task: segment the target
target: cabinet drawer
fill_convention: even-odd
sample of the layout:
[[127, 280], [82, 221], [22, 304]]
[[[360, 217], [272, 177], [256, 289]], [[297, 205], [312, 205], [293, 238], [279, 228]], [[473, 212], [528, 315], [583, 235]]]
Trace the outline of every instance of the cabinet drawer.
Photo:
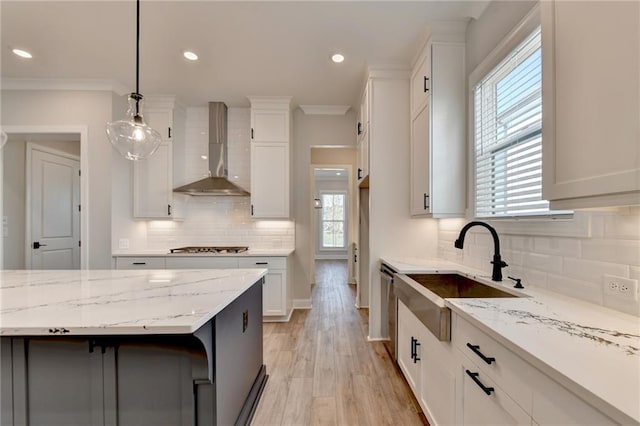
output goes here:
[[122, 270], [129, 269], [165, 269], [165, 257], [116, 257], [116, 269]]
[[286, 257], [243, 257], [238, 259], [238, 268], [265, 268], [270, 270], [277, 269], [286, 269]]
[[238, 259], [234, 257], [168, 257], [166, 260], [166, 265], [167, 269], [233, 269], [238, 268]]
[[463, 362], [462, 367], [462, 425], [531, 425], [531, 417], [510, 397], [510, 393], [504, 390], [486, 374], [479, 370], [474, 362]]
[[531, 413], [532, 397], [532, 390], [531, 379], [534, 372], [533, 367], [489, 336], [465, 320], [456, 315], [453, 322], [452, 340], [455, 347], [477, 366], [477, 370], [489, 377], [515, 400], [527, 413]]

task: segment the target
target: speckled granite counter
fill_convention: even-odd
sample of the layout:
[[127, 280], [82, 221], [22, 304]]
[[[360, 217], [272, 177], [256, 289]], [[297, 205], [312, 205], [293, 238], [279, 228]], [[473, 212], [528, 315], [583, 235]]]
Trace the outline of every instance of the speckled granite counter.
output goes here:
[[[519, 291], [528, 297], [514, 298], [468, 299], [446, 299], [445, 303], [452, 311], [471, 322], [528, 362], [592, 404], [605, 412], [617, 411], [630, 419], [629, 423], [640, 422], [640, 319], [636, 317], [538, 288], [532, 287]], [[459, 273], [493, 286], [512, 289], [512, 283], [495, 283], [490, 280], [490, 267], [485, 271], [477, 271], [461, 265], [439, 260], [403, 259], [385, 259], [381, 260], [400, 273]], [[416, 286], [416, 291], [425, 292], [420, 286]]]

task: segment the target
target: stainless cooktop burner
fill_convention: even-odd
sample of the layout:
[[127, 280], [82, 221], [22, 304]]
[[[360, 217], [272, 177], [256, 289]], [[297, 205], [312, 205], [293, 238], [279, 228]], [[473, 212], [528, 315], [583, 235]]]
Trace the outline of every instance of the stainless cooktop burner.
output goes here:
[[245, 246], [227, 247], [205, 246], [188, 246], [190, 247], [185, 247], [170, 249], [171, 254], [186, 253], [201, 253], [224, 254], [236, 254], [246, 252], [249, 248]]

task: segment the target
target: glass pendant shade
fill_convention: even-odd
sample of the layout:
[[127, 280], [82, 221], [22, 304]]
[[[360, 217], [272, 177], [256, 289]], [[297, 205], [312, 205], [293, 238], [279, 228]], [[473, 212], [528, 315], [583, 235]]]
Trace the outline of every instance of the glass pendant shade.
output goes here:
[[123, 120], [108, 122], [106, 127], [106, 131], [110, 141], [122, 156], [130, 160], [139, 160], [148, 158], [157, 150], [162, 141], [161, 134], [149, 126], [145, 123], [142, 112], [143, 104], [143, 97], [139, 94], [131, 93], [128, 98], [129, 106], [127, 113], [128, 118]]

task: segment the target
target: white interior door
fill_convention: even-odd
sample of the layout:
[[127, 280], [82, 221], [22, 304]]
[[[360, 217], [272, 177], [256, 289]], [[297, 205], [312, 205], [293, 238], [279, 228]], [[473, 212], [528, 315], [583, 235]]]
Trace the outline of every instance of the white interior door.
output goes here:
[[30, 183], [30, 215], [29, 220], [30, 236], [27, 259], [27, 268], [32, 269], [80, 269], [80, 263], [80, 164], [79, 160], [64, 156], [38, 150], [34, 148], [31, 152]]

